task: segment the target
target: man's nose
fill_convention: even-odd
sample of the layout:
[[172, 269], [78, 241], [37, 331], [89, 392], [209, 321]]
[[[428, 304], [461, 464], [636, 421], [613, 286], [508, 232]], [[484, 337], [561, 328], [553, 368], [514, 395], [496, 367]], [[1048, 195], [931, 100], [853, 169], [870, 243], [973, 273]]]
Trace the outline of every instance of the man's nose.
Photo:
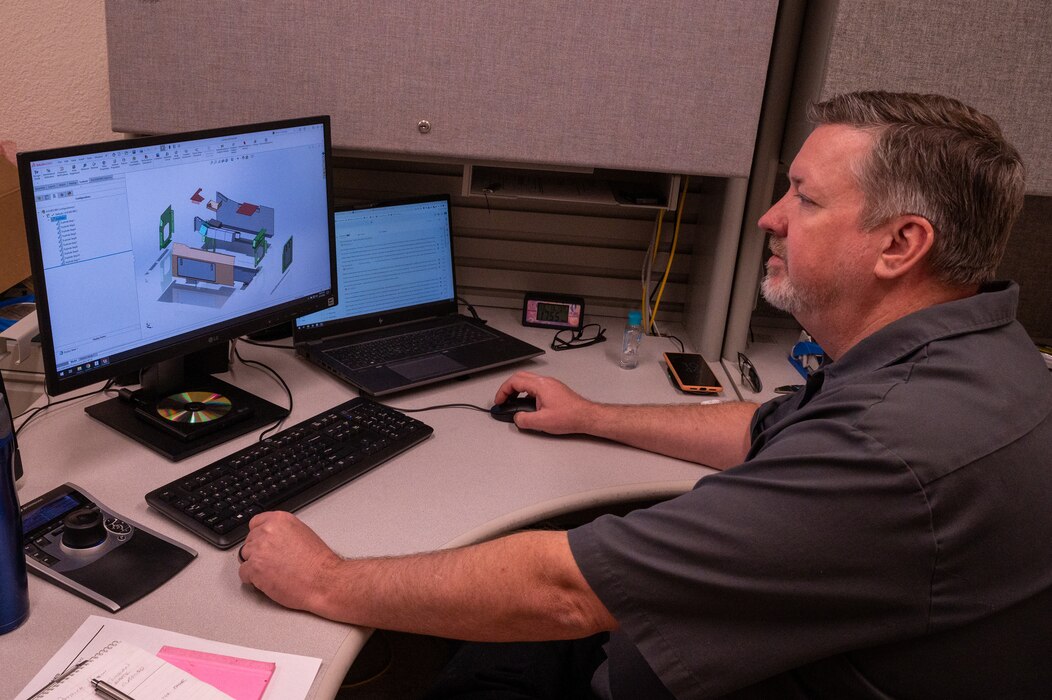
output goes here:
[[780, 209], [781, 200], [773, 205], [757, 222], [758, 227], [765, 233], [773, 235], [784, 235], [785, 225], [785, 221]]

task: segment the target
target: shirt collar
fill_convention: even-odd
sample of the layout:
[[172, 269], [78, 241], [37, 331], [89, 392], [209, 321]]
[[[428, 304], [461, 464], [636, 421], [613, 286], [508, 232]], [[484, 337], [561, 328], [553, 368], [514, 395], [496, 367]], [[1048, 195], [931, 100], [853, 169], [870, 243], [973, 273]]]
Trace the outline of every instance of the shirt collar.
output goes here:
[[858, 372], [870, 371], [893, 364], [933, 341], [969, 332], [1006, 325], [1015, 320], [1019, 291], [1018, 284], [1010, 281], [995, 281], [982, 286], [976, 295], [931, 306], [896, 320], [863, 339], [851, 348], [840, 358], [818, 371], [826, 374], [826, 381]]

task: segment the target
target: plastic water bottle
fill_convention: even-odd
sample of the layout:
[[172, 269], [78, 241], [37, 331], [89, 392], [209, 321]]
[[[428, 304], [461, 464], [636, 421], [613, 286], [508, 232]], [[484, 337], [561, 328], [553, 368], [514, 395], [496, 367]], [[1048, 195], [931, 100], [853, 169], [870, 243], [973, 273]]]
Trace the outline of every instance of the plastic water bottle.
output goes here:
[[631, 311], [628, 315], [626, 326], [624, 332], [622, 349], [619, 364], [621, 368], [630, 369], [637, 367], [639, 346], [643, 335], [642, 320], [641, 312], [637, 311]]
[[22, 542], [22, 523], [15, 485], [14, 468], [15, 442], [12, 421], [2, 394], [0, 392], [0, 635], [14, 630], [27, 619], [29, 611], [28, 582]]

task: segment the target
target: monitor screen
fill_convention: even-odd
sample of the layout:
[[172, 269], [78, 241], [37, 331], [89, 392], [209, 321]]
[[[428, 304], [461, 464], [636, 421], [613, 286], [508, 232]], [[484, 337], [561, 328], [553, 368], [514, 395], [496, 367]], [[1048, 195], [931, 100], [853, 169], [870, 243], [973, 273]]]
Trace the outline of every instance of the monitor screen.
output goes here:
[[20, 178], [36, 292], [48, 391], [56, 394], [136, 370], [333, 304], [335, 272], [328, 116], [302, 119], [19, 154]]
[[400, 311], [443, 303], [455, 306], [455, 287], [449, 200], [447, 194], [337, 209], [334, 216], [337, 255], [338, 305], [296, 319], [297, 330], [328, 328], [347, 330], [346, 323], [382, 314], [393, 322]]

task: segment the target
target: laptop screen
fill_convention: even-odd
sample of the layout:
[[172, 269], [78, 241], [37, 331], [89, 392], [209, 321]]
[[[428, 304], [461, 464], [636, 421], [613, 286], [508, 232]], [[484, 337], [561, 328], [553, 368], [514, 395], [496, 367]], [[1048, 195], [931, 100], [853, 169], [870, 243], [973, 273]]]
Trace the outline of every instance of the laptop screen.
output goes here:
[[320, 328], [333, 323], [391, 313], [438, 303], [455, 304], [455, 289], [451, 240], [449, 198], [445, 195], [410, 201], [393, 202], [335, 211], [335, 227], [338, 288], [338, 302], [335, 306], [298, 318], [296, 322], [297, 330]]

